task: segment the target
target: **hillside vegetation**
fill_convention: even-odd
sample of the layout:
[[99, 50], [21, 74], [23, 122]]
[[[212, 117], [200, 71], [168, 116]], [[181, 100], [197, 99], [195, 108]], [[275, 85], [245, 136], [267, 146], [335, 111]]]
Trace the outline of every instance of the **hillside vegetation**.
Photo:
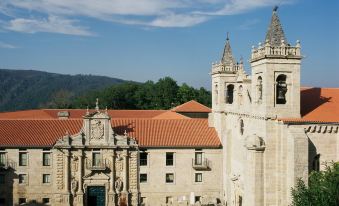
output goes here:
[[30, 70], [10, 70], [0, 69], [0, 111], [8, 111], [48, 107], [56, 107], [55, 100], [62, 98], [67, 99], [70, 101], [75, 97], [81, 95], [93, 90], [102, 89], [112, 85], [125, 82], [124, 80], [100, 76], [84, 75], [66, 75]]
[[191, 87], [186, 84], [178, 85], [176, 81], [169, 77], [162, 78], [156, 82], [148, 81], [144, 83], [139, 83], [101, 76], [85, 75], [67, 75], [29, 70], [8, 70], [0, 69], [0, 111], [10, 111], [41, 108], [86, 108], [87, 106], [94, 109], [95, 99], [99, 97], [101, 106], [106, 106], [110, 109], [168, 109], [193, 99], [207, 106], [211, 106], [211, 93], [203, 88], [197, 89]]

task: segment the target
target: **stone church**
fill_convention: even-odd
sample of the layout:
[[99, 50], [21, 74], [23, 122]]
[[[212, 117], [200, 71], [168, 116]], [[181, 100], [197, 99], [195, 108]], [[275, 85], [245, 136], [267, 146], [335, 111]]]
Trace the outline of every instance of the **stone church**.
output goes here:
[[126, 206], [212, 205], [237, 206], [285, 206], [291, 203], [291, 189], [299, 177], [306, 181], [310, 171], [323, 169], [324, 162], [339, 161], [339, 88], [305, 88], [300, 86], [300, 75], [302, 55], [300, 42], [296, 41], [295, 45], [290, 44], [286, 38], [275, 7], [264, 42], [252, 48], [250, 60], [251, 75], [245, 73], [242, 59], [237, 63], [232, 54], [230, 42], [228, 34], [221, 61], [212, 64], [212, 105], [211, 109], [193, 100], [169, 110], [101, 110], [98, 100], [94, 109], [42, 109], [0, 113], [0, 205], [15, 205]]

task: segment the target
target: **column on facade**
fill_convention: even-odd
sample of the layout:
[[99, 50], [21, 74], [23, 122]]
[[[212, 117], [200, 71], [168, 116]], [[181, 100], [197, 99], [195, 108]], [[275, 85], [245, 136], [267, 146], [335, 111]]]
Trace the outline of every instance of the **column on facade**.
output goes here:
[[263, 141], [260, 137], [254, 136], [249, 140], [250, 143], [246, 145], [247, 152], [246, 159], [245, 186], [244, 201], [244, 206], [260, 206], [264, 205], [264, 153], [265, 147]]
[[79, 186], [78, 193], [82, 194], [83, 192], [83, 185], [82, 187], [83, 183], [82, 179], [83, 175], [83, 152], [84, 151], [80, 150], [79, 159], [79, 171], [78, 175], [80, 176], [78, 176], [79, 182]]
[[69, 179], [70, 169], [70, 152], [67, 148], [67, 150], [65, 150], [65, 180], [64, 178], [65, 186], [65, 192], [68, 193], [71, 191], [68, 189], [70, 189], [69, 185], [70, 181]]
[[126, 194], [128, 190], [127, 191], [128, 177], [128, 150], [126, 149], [123, 155], [124, 158], [123, 163], [123, 167], [125, 171], [124, 170], [123, 186], [123, 190]]
[[114, 187], [115, 189], [114, 181], [115, 177], [114, 179], [115, 167], [115, 155], [114, 150], [112, 150], [111, 157], [111, 162], [112, 166], [111, 167], [111, 173], [110, 184], [110, 188], [109, 192], [114, 193]]

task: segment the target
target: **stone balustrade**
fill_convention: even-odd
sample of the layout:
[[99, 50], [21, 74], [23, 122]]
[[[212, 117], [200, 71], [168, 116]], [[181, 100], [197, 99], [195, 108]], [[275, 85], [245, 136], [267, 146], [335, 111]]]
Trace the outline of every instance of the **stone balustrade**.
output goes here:
[[219, 73], [234, 73], [241, 69], [243, 69], [243, 65], [241, 62], [239, 65], [239, 63], [232, 65], [226, 65], [221, 62], [215, 62], [217, 63], [212, 63], [212, 74]]
[[258, 47], [252, 47], [251, 60], [251, 62], [261, 59], [266, 58], [272, 57], [277, 58], [291, 58], [302, 59], [300, 51], [301, 50], [300, 43], [301, 42], [297, 41], [296, 46], [292, 46], [284, 44], [284, 42], [282, 42], [281, 46], [272, 46], [267, 42], [263, 45], [262, 46], [260, 42]]

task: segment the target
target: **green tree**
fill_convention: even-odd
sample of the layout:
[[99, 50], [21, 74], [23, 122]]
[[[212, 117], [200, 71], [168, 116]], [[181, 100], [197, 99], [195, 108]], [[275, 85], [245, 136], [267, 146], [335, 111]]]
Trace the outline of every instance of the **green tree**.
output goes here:
[[315, 171], [310, 174], [309, 178], [308, 187], [303, 181], [299, 179], [295, 188], [292, 188], [292, 197], [293, 199], [292, 206], [335, 206], [339, 205], [339, 163], [333, 163], [333, 161], [330, 165], [326, 164], [326, 170], [318, 172]]
[[156, 109], [168, 109], [176, 105], [177, 101], [177, 94], [179, 86], [177, 85], [176, 81], [169, 77], [165, 77], [158, 80], [159, 81], [155, 84], [156, 92], [155, 91], [156, 95], [155, 101], [156, 105]]
[[185, 83], [184, 83], [179, 87], [178, 91], [177, 96], [178, 103], [181, 104], [187, 102], [191, 100], [196, 100], [197, 94], [196, 90], [192, 87], [189, 86]]

